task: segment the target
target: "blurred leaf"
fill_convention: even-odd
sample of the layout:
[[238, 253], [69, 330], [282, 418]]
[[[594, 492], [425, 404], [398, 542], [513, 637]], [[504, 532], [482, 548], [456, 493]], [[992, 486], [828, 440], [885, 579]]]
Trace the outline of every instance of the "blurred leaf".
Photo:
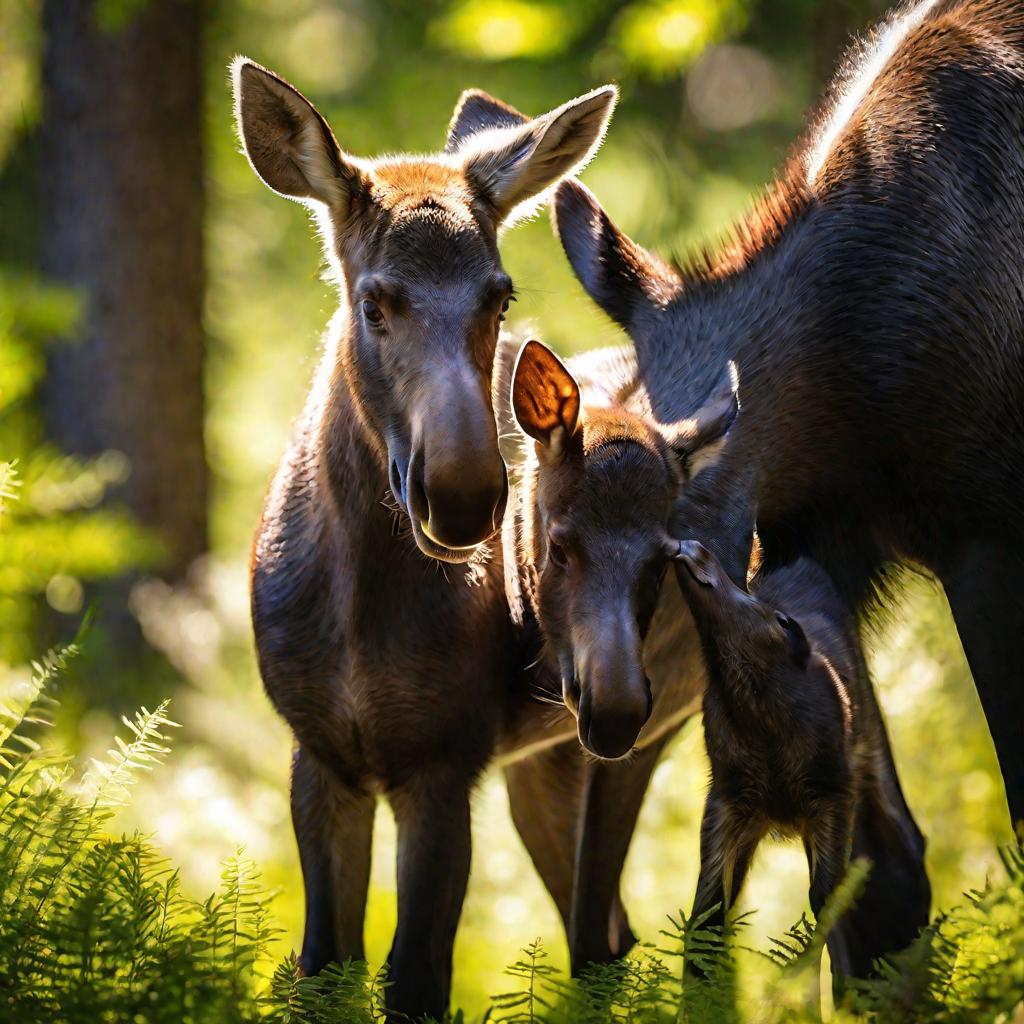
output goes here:
[[615, 36], [628, 62], [635, 67], [657, 78], [671, 77], [684, 68], [708, 45], [740, 31], [746, 23], [746, 5], [740, 0], [654, 0], [630, 5], [617, 20]]
[[572, 37], [572, 24], [565, 10], [553, 4], [530, 3], [523, 0], [464, 0], [449, 13], [431, 25], [430, 35], [435, 44], [458, 51], [469, 56], [491, 61], [520, 57], [547, 57], [564, 51]]

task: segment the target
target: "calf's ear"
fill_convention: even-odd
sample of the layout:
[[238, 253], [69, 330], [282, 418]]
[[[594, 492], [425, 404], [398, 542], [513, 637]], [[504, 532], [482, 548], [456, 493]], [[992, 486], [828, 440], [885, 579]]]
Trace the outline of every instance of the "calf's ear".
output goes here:
[[236, 125], [247, 157], [256, 174], [272, 190], [293, 200], [322, 203], [342, 217], [346, 216], [353, 193], [360, 187], [361, 174], [352, 161], [343, 155], [325, 119], [307, 99], [285, 80], [245, 57], [238, 57], [232, 62], [231, 69]]
[[724, 452], [728, 433], [739, 415], [738, 378], [735, 363], [729, 362], [726, 376], [709, 400], [692, 416], [662, 428], [662, 432], [677, 456], [685, 479], [690, 480], [717, 462]]
[[525, 433], [544, 446], [553, 456], [561, 455], [566, 443], [577, 431], [579, 424], [581, 401], [579, 386], [573, 376], [553, 352], [539, 341], [530, 340], [526, 343], [519, 353], [513, 374], [511, 394], [511, 405], [517, 423]]
[[589, 296], [620, 326], [629, 331], [643, 313], [662, 307], [681, 291], [681, 282], [678, 273], [659, 258], [647, 251], [618, 229], [592, 193], [576, 180], [562, 182], [556, 192], [551, 212], [554, 229], [577, 277]]

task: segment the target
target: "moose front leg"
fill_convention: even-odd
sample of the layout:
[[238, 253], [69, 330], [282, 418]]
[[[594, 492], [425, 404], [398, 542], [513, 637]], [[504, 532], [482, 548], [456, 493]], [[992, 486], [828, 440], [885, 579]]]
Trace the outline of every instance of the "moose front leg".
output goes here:
[[[810, 877], [809, 901], [819, 927], [822, 912], [829, 898], [843, 879], [849, 866], [853, 821], [852, 809], [845, 801], [825, 808], [814, 815], [805, 841]], [[832, 964], [833, 986], [837, 998], [841, 995], [844, 977], [854, 977], [856, 968], [851, 955], [844, 921], [835, 922], [826, 942]]]
[[574, 975], [589, 963], [606, 963], [628, 953], [636, 941], [628, 923], [620, 894], [621, 875], [650, 777], [668, 738], [638, 751], [629, 761], [586, 763], [581, 822], [576, 858], [575, 881], [569, 931], [571, 968]]
[[512, 821], [543, 883], [555, 903], [568, 936], [573, 892], [573, 880], [585, 764], [578, 742], [574, 739], [547, 749], [506, 766], [505, 775]]
[[450, 992], [453, 948], [469, 876], [471, 853], [469, 779], [452, 772], [438, 772], [420, 776], [390, 795], [398, 830], [397, 843], [398, 919], [388, 963], [388, 987], [384, 996], [390, 1020], [418, 1020], [428, 1016], [440, 1021], [447, 1010]]
[[[701, 929], [724, 929], [727, 914], [741, 891], [755, 851], [764, 834], [764, 825], [756, 818], [739, 811], [712, 790], [706, 801], [701, 825], [700, 846], [700, 871], [690, 921], [702, 918]], [[688, 973], [698, 978], [704, 973], [687, 955], [685, 965]]]
[[291, 804], [293, 825], [298, 845], [305, 891], [305, 927], [300, 963], [303, 973], [308, 976], [318, 973], [330, 962], [342, 962], [347, 959], [364, 959], [363, 930], [366, 899], [369, 880], [375, 800], [373, 796], [345, 786], [317, 762], [313, 756], [299, 746], [293, 757]]

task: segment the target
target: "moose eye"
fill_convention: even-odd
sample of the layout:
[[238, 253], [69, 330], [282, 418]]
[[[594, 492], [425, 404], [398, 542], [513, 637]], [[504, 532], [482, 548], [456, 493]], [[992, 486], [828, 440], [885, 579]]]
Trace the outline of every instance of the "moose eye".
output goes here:
[[362, 301], [361, 306], [362, 312], [367, 322], [372, 326], [376, 328], [380, 328], [384, 326], [384, 316], [379, 306], [372, 300], [367, 299]]
[[792, 631], [793, 627], [793, 620], [783, 613], [777, 611], [776, 618], [780, 626], [787, 631]]
[[548, 550], [548, 558], [554, 565], [561, 569], [567, 568], [568, 562], [564, 548], [556, 542], [549, 539]]
[[509, 296], [504, 301], [498, 318], [499, 322], [504, 322], [505, 317], [510, 307], [510, 303], [515, 300], [515, 296]]

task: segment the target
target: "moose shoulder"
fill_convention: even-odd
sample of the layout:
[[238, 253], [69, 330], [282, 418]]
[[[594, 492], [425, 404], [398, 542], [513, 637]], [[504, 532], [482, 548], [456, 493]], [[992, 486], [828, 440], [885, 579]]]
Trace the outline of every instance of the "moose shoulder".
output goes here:
[[738, 365], [742, 411], [715, 463], [686, 486], [674, 515], [676, 536], [693, 536], [718, 553], [732, 579], [742, 581], [755, 519], [768, 568], [805, 553], [824, 566], [852, 607], [863, 609], [878, 595], [888, 565], [913, 564], [931, 570], [943, 583], [996, 745], [1013, 822], [1024, 822], [1024, 667], [1017, 648], [1024, 631], [1024, 548], [1018, 525], [1024, 496], [1024, 10], [1007, 0], [920, 3], [892, 19], [781, 179], [725, 251], [700, 269], [673, 269], [621, 234], [590, 193], [574, 182], [561, 186], [555, 202], [556, 230], [588, 294], [630, 333], [656, 418], [670, 423], [700, 407], [730, 360]]

